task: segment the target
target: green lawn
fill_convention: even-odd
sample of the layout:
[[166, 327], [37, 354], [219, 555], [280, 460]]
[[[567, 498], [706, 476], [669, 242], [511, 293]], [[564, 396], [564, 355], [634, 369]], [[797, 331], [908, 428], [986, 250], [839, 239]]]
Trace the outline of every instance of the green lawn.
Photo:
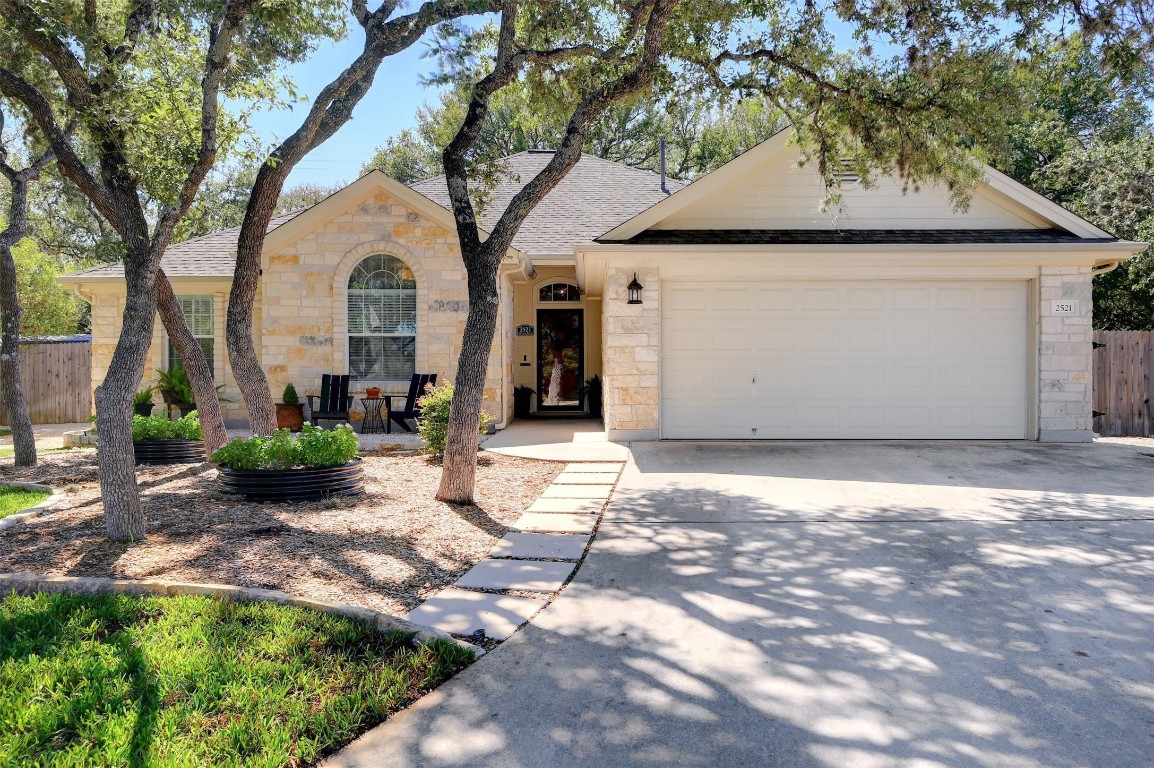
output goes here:
[[163, 598], [131, 596], [10, 595], [0, 599], [0, 765], [77, 766], [277, 766], [310, 764], [346, 743], [449, 676], [471, 657], [468, 652], [447, 643], [413, 650], [400, 635], [382, 635], [366, 624], [301, 608], [266, 603], [221, 601], [202, 597]]
[[52, 494], [42, 490], [29, 490], [10, 486], [0, 485], [0, 519], [37, 505], [47, 499]]
[[10, 429], [4, 428], [0, 428], [0, 438], [4, 437], [8, 437], [12, 434]]

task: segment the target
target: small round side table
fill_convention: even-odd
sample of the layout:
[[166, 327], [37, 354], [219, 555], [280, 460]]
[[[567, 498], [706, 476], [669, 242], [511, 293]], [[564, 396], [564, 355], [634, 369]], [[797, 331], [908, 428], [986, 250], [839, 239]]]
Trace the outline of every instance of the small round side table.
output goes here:
[[389, 398], [379, 397], [377, 398], [360, 398], [365, 413], [361, 433], [380, 433], [386, 431], [386, 424], [381, 410]]

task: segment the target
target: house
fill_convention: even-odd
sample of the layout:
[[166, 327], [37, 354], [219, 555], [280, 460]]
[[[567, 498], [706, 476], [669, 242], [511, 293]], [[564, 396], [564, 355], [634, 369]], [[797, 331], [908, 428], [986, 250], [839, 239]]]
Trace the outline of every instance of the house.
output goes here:
[[[502, 426], [512, 420], [512, 389], [531, 386], [538, 412], [580, 413], [582, 381], [597, 373], [604, 381], [604, 422], [610, 439], [786, 439], [790, 438], [1090, 440], [1091, 436], [1091, 277], [1146, 247], [1120, 240], [988, 167], [967, 210], [954, 210], [945, 191], [932, 185], [906, 194], [893, 178], [867, 188], [848, 175], [842, 181], [843, 205], [836, 220], [819, 209], [825, 187], [782, 132], [690, 185], [666, 184], [658, 175], [586, 156], [528, 218], [500, 268], [501, 310], [486, 383], [484, 406]], [[255, 338], [275, 394], [288, 382], [314, 392], [324, 371], [351, 372], [357, 391], [371, 385], [401, 392], [412, 372], [454, 373], [467, 307], [465, 280], [443, 177], [407, 186], [374, 171], [312, 208], [273, 220], [264, 253]], [[245, 419], [224, 347], [224, 315], [237, 232], [230, 229], [171, 247], [162, 262], [228, 396], [228, 418]], [[121, 268], [108, 265], [61, 278], [93, 305], [93, 381], [101, 381], [117, 337], [124, 292]], [[515, 191], [549, 160], [550, 152], [529, 151], [507, 158], [505, 175], [489, 194], [480, 220], [490, 225]], [[172, 354], [158, 322], [149, 367], [162, 368]]]

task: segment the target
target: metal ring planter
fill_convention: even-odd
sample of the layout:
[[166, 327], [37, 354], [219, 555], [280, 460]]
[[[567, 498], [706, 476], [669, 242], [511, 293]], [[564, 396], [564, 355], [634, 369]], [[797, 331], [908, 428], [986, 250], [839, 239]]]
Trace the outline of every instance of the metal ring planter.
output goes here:
[[136, 465], [159, 465], [201, 463], [207, 460], [206, 450], [203, 440], [194, 440], [161, 439], [133, 441], [133, 447]]
[[245, 496], [249, 501], [281, 501], [286, 502], [310, 500], [330, 496], [355, 496], [364, 492], [364, 472], [362, 462], [359, 458], [343, 466], [328, 468], [311, 468], [252, 470], [238, 470], [220, 466], [218, 480], [220, 490], [226, 493]]

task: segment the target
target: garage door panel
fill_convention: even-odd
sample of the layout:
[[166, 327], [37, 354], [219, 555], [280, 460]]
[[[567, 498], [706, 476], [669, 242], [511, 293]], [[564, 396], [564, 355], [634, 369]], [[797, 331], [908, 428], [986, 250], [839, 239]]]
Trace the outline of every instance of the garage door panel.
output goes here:
[[662, 288], [662, 436], [676, 438], [1023, 438], [1026, 430], [1028, 335], [1026, 285], [1024, 281], [922, 282], [788, 282], [697, 285], [693, 291]]

